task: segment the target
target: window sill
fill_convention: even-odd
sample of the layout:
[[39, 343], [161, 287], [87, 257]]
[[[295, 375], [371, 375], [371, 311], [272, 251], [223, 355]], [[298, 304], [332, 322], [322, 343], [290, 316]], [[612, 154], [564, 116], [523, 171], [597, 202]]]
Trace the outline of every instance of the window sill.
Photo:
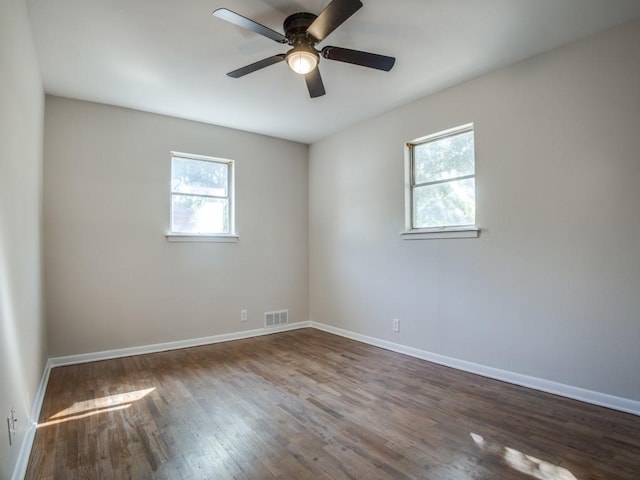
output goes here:
[[443, 239], [478, 238], [481, 229], [474, 227], [462, 227], [458, 228], [454, 227], [448, 228], [418, 229], [400, 233], [403, 240], [420, 240]]
[[239, 236], [234, 234], [229, 235], [221, 234], [212, 235], [202, 234], [183, 234], [171, 233], [166, 235], [166, 237], [169, 242], [189, 242], [212, 243], [237, 243], [239, 239]]

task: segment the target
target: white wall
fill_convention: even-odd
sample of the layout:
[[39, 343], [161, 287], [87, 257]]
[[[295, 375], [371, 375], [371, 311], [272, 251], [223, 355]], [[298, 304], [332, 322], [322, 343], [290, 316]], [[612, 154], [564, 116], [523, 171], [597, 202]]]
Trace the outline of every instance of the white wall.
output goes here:
[[[55, 356], [116, 349], [262, 328], [264, 311], [289, 308], [289, 322], [308, 320], [308, 146], [224, 128], [98, 104], [47, 96], [45, 124], [44, 198], [46, 306], [50, 353]], [[238, 243], [170, 243], [164, 236], [169, 227], [170, 150], [232, 159], [236, 161], [236, 190]], [[240, 309], [248, 309], [249, 322], [240, 323]]]
[[[374, 118], [313, 145], [310, 150], [310, 319], [343, 329], [472, 362], [640, 401], [640, 154], [640, 22], [635, 22], [487, 75]], [[477, 220], [483, 231], [479, 239], [403, 241], [398, 234], [404, 227], [403, 143], [409, 140], [469, 122], [475, 122], [477, 174]], [[395, 317], [401, 319], [401, 332], [393, 335], [390, 321]]]
[[[41, 258], [41, 190], [44, 95], [30, 30], [26, 7], [22, 0], [3, 0], [0, 4], [0, 285], [0, 418], [2, 422], [0, 437], [0, 479], [9, 479], [16, 464], [20, 448], [32, 423], [30, 419], [37, 390], [47, 357], [46, 338], [42, 315]], [[9, 447], [6, 419], [13, 406], [16, 410], [18, 433], [15, 443]]]

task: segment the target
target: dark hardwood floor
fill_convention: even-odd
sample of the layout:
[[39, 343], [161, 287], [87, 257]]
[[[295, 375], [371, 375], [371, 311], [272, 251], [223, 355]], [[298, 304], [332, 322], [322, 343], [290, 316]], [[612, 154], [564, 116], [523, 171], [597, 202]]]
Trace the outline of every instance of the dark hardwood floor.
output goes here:
[[151, 479], [431, 479], [435, 480], [494, 479], [592, 480], [640, 479], [640, 417], [605, 409], [450, 369], [311, 329], [306, 329], [245, 340], [52, 369], [26, 477], [30, 479]]

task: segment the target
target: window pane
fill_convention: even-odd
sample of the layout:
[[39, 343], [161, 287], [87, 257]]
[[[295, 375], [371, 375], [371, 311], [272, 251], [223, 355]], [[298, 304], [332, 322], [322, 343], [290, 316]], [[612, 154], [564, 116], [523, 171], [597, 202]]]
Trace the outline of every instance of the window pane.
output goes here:
[[421, 228], [470, 225], [475, 224], [475, 179], [460, 180], [414, 188], [413, 193], [413, 228]]
[[214, 199], [210, 198], [172, 194], [172, 232], [176, 233], [229, 234], [229, 201], [226, 199]]
[[173, 157], [172, 162], [172, 192], [220, 196], [226, 197], [228, 194], [228, 168], [227, 164], [215, 162]]
[[413, 146], [414, 164], [414, 183], [417, 184], [459, 177], [474, 174], [474, 141], [473, 130], [463, 133], [446, 137], [419, 145]]

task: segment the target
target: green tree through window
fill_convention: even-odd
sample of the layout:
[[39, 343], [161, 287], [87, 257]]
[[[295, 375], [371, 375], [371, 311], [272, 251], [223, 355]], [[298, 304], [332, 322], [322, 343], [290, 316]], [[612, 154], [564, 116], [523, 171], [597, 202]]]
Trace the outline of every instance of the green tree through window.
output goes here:
[[411, 200], [411, 229], [415, 229], [471, 226], [475, 224], [475, 176], [474, 135], [472, 126], [466, 126], [458, 129], [427, 137], [407, 145], [410, 150]]
[[202, 234], [230, 234], [232, 229], [231, 222], [231, 196], [232, 162], [205, 157], [188, 156], [184, 154], [172, 154], [171, 181], [171, 229], [173, 233]]

